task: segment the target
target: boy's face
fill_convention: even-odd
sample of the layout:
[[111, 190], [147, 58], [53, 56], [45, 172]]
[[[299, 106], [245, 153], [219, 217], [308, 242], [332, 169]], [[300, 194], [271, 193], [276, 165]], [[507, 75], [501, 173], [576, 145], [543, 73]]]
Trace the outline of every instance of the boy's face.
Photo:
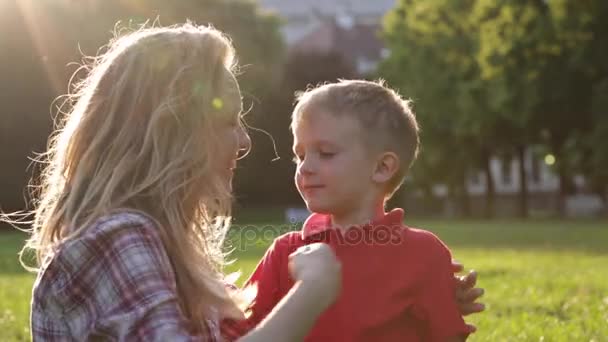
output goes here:
[[360, 124], [356, 119], [345, 116], [338, 117], [334, 115], [320, 111], [312, 113], [305, 113], [293, 128], [294, 140], [293, 150], [297, 167], [295, 177], [295, 182], [298, 190], [310, 211], [327, 214], [347, 214], [358, 209], [364, 199], [375, 195], [378, 190], [372, 180], [372, 176], [375, 166], [375, 161], [369, 149], [364, 145], [363, 130]]

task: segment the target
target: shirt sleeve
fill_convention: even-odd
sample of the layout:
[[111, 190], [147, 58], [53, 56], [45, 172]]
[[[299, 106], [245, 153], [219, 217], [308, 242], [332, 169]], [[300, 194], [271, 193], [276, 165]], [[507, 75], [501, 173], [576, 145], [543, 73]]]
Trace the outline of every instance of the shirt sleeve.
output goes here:
[[276, 306], [283, 296], [281, 283], [282, 284], [291, 280], [282, 278], [288, 277], [287, 266], [287, 257], [289, 253], [289, 237], [285, 235], [274, 240], [270, 247], [267, 250], [250, 277], [246, 282], [244, 286], [255, 286], [257, 290], [255, 298], [249, 308], [248, 317], [246, 320], [238, 321], [224, 319], [221, 324], [222, 335], [227, 340], [232, 341], [244, 335], [261, 322], [273, 309]]
[[196, 335], [190, 333], [188, 320], [184, 316], [178, 303], [177, 287], [174, 272], [161, 240], [153, 225], [130, 222], [122, 222], [105, 229], [99, 229], [72, 243], [64, 257], [63, 264], [70, 277], [68, 284], [64, 289], [64, 319], [74, 337], [87, 339], [96, 337], [113, 339], [121, 341], [208, 341], [213, 340], [212, 326], [205, 324], [205, 330]]
[[448, 248], [438, 239], [434, 237], [434, 242], [432, 245], [432, 255], [429, 263], [427, 276], [422, 284], [421, 290], [417, 302], [417, 309], [421, 319], [424, 323], [425, 327], [424, 331], [426, 336], [425, 340], [432, 341], [444, 341], [448, 338], [458, 336], [467, 337], [469, 332], [467, 327], [458, 308], [455, 296], [456, 284], [451, 266], [451, 254]]

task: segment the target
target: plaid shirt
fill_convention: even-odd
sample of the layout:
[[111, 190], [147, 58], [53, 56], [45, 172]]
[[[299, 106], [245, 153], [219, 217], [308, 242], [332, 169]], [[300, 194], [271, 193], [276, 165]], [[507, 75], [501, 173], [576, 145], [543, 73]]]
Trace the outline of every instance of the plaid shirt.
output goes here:
[[103, 217], [90, 226], [81, 237], [66, 242], [43, 266], [34, 285], [31, 309], [31, 332], [34, 341], [81, 341], [95, 339], [122, 341], [213, 341], [220, 340], [220, 327], [217, 319], [207, 319], [206, 330], [202, 335], [194, 336], [189, 333], [187, 320], [183, 315], [178, 304], [177, 290], [174, 272], [153, 221], [144, 215], [126, 211]]

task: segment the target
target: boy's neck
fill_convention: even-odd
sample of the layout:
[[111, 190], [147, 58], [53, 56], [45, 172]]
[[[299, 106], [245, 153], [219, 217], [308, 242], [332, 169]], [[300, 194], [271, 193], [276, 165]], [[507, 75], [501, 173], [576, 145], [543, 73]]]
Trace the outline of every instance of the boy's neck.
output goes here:
[[361, 226], [377, 220], [381, 218], [385, 215], [384, 202], [382, 201], [372, 205], [363, 207], [353, 211], [340, 214], [331, 214], [332, 225], [344, 231], [353, 226]]

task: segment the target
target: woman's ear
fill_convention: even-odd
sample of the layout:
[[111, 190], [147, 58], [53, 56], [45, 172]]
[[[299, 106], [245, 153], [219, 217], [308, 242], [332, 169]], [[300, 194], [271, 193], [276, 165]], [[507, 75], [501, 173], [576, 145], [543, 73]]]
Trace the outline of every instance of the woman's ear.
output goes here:
[[385, 152], [380, 155], [376, 162], [376, 166], [372, 175], [372, 181], [379, 183], [386, 183], [391, 180], [393, 176], [397, 173], [400, 163], [399, 157], [393, 152]]

